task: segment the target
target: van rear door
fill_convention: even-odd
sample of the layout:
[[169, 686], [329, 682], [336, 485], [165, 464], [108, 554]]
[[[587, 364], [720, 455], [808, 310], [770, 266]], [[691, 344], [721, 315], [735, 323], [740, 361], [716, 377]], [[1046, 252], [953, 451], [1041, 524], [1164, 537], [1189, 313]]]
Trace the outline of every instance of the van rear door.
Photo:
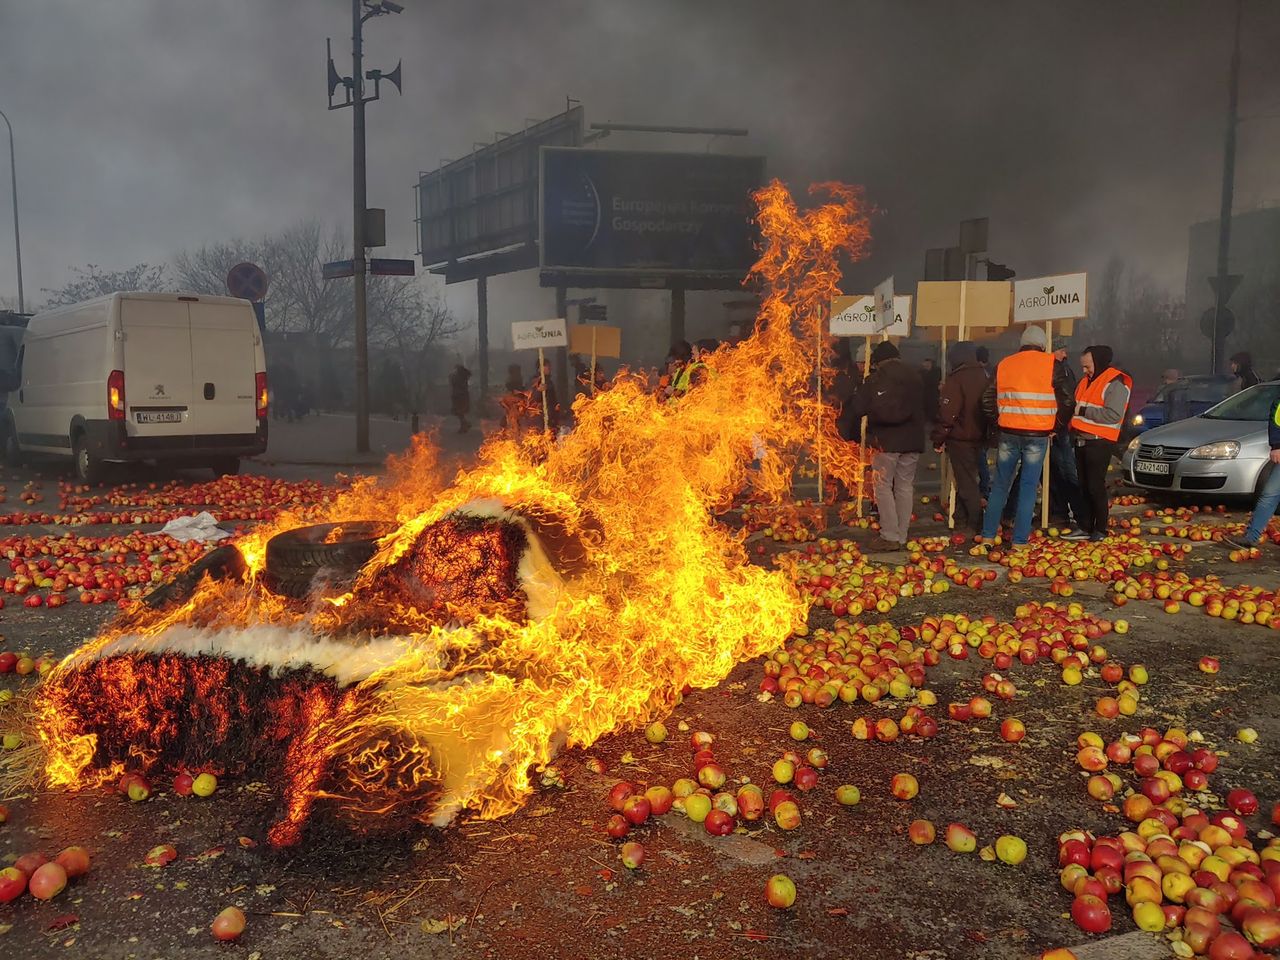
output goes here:
[[191, 404], [191, 431], [200, 436], [242, 436], [254, 434], [257, 429], [255, 393], [257, 328], [256, 316], [248, 302], [226, 303], [190, 302]]
[[124, 337], [124, 363], [127, 431], [130, 436], [149, 437], [168, 437], [189, 436], [191, 432], [192, 370], [191, 325], [187, 303], [180, 301], [124, 298], [121, 302], [121, 325]]

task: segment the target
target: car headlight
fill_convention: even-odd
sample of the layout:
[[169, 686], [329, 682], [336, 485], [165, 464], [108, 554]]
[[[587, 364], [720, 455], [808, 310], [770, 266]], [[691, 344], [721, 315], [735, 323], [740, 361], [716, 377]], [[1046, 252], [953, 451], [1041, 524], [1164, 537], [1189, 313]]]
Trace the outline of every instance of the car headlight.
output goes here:
[[1128, 444], [1127, 449], [1128, 452], [1136, 452], [1136, 449], [1140, 444], [1143, 438], [1134, 436]]
[[1238, 457], [1240, 450], [1240, 444], [1236, 441], [1221, 441], [1213, 443], [1202, 445], [1193, 449], [1189, 455], [1191, 459], [1212, 460], [1229, 460]]
[[1137, 414], [1132, 418], [1131, 423], [1134, 426], [1141, 426], [1144, 422], [1144, 418], [1141, 414]]

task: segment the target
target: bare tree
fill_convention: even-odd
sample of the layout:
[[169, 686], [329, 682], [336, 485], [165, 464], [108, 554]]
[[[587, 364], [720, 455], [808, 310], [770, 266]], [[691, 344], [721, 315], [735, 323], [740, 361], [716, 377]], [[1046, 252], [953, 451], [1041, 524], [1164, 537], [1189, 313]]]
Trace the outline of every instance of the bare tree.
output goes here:
[[75, 278], [58, 289], [42, 288], [42, 292], [47, 295], [46, 308], [74, 304], [119, 291], [137, 291], [152, 292], [173, 290], [166, 266], [140, 263], [122, 270], [105, 270], [97, 265], [90, 264], [83, 268], [71, 268]]
[[372, 279], [369, 289], [370, 339], [372, 345], [389, 350], [396, 358], [403, 376], [410, 411], [421, 412], [428, 409], [430, 388], [439, 380], [441, 372], [438, 368], [439, 345], [454, 336], [461, 328], [438, 293], [428, 294], [419, 281], [402, 278], [377, 277]]

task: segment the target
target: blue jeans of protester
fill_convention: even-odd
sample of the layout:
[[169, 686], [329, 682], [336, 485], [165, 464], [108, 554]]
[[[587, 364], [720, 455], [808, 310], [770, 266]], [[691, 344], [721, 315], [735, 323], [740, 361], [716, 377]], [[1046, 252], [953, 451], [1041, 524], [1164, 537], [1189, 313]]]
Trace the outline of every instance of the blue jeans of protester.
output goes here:
[[1256, 543], [1262, 536], [1280, 503], [1280, 466], [1272, 468], [1271, 472], [1261, 490], [1245, 535], [1245, 541], [1251, 545]]
[[1020, 464], [1022, 468], [1019, 483], [1013, 537], [1013, 544], [1018, 545], [1027, 543], [1032, 529], [1036, 490], [1040, 480], [1049, 439], [1044, 436], [1028, 436], [1001, 432], [997, 450], [995, 479], [984, 516], [983, 537], [988, 540], [994, 539], [998, 531], [1002, 514]]

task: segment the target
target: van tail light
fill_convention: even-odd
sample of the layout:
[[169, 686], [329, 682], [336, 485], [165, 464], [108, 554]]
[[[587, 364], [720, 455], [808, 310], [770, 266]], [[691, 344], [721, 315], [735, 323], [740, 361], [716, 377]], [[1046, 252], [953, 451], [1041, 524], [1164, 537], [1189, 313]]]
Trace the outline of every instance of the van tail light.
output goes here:
[[125, 406], [126, 402], [124, 374], [122, 370], [113, 370], [109, 375], [107, 382], [107, 411], [109, 420], [120, 421], [125, 420]]
[[256, 414], [259, 419], [265, 419], [268, 414], [268, 381], [266, 372], [257, 372], [255, 380]]

